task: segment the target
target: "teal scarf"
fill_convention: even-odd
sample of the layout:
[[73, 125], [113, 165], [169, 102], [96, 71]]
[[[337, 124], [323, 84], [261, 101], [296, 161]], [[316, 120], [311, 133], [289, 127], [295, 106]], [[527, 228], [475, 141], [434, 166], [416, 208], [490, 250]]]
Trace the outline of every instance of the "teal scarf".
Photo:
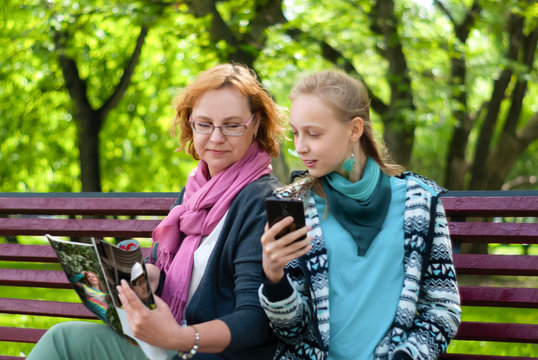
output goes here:
[[338, 221], [351, 235], [357, 244], [359, 256], [364, 256], [373, 240], [379, 232], [387, 214], [391, 199], [391, 189], [389, 177], [380, 170], [374, 159], [368, 158], [362, 178], [358, 182], [352, 183], [337, 173], [333, 172], [323, 177], [322, 184], [328, 203], [329, 209]]

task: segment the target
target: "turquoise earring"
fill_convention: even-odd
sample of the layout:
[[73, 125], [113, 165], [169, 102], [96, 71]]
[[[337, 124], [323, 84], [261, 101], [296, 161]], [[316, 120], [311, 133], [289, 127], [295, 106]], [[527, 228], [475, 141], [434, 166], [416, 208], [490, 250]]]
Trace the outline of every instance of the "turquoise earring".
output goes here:
[[356, 160], [353, 153], [352, 153], [349, 159], [348, 159], [344, 162], [342, 166], [342, 170], [350, 174], [356, 162]]

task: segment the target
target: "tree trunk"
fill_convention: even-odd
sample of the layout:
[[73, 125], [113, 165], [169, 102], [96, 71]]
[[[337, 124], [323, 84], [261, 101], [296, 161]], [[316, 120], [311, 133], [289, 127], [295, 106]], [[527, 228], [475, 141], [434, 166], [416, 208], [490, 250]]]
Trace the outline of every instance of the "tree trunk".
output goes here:
[[411, 82], [408, 65], [402, 49], [401, 40], [397, 28], [399, 21], [394, 11], [394, 0], [378, 0], [372, 11], [373, 20], [369, 28], [383, 38], [384, 47], [378, 49], [389, 63], [387, 79], [391, 89], [390, 98], [390, 103], [386, 112], [380, 114], [385, 127], [384, 132], [384, 140], [393, 159], [405, 167], [409, 166], [414, 140], [415, 125], [413, 120], [406, 117], [405, 113], [413, 113], [415, 109], [413, 98]]
[[[487, 176], [488, 169], [486, 167], [491, 148], [491, 143], [496, 125], [499, 120], [499, 115], [501, 104], [504, 99], [512, 77], [513, 71], [511, 67], [507, 67], [501, 73], [499, 78], [495, 81], [486, 116], [481, 126], [472, 167], [471, 170], [471, 178], [470, 189], [473, 190], [489, 188]], [[523, 19], [517, 14], [511, 14], [509, 24], [509, 35], [510, 42], [506, 57], [508, 60], [517, 61], [519, 51], [523, 44], [522, 38], [523, 34]]]
[[[452, 95], [456, 105], [452, 113], [456, 121], [449, 143], [444, 178], [444, 186], [452, 190], [460, 190], [464, 189], [465, 174], [469, 168], [465, 159], [469, 136], [473, 126], [473, 121], [469, 111], [467, 98], [466, 69], [467, 66], [464, 52], [457, 50], [460, 48], [456, 47], [449, 53], [454, 53], [455, 57], [451, 58], [451, 76], [450, 80], [452, 88]], [[451, 21], [456, 35], [461, 45], [465, 45], [476, 17], [481, 11], [480, 6], [476, 0], [471, 7], [466, 13], [462, 23], [457, 23], [448, 9], [439, 1], [434, 2], [447, 16]]]
[[73, 102], [73, 117], [76, 121], [78, 126], [78, 143], [80, 167], [81, 171], [80, 179], [82, 192], [101, 192], [100, 158], [99, 153], [99, 134], [107, 115], [119, 102], [129, 85], [131, 77], [138, 62], [148, 29], [147, 27], [143, 26], [137, 39], [135, 48], [130, 58], [126, 61], [122, 77], [116, 86], [113, 92], [103, 103], [101, 108], [94, 110], [91, 105], [87, 96], [87, 87], [85, 79], [81, 78], [75, 61], [66, 54], [69, 35], [66, 31], [54, 33], [54, 40], [66, 87]]
[[80, 116], [79, 145], [78, 143], [81, 174], [81, 183], [83, 192], [101, 192], [100, 160], [99, 151], [99, 139], [100, 125], [103, 120], [99, 118], [99, 114], [92, 110]]

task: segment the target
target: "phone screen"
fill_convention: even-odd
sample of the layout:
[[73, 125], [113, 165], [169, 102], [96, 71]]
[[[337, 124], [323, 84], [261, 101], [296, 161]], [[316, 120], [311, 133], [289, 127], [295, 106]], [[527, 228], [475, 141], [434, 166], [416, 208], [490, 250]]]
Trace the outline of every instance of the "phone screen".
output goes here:
[[[305, 226], [305, 220], [303, 204], [302, 200], [286, 199], [269, 198], [265, 200], [266, 210], [269, 226], [270, 227], [281, 220], [288, 216], [292, 216], [294, 219], [293, 223], [278, 233], [276, 237], [277, 239], [289, 233]], [[304, 236], [296, 240], [301, 240], [305, 238]]]

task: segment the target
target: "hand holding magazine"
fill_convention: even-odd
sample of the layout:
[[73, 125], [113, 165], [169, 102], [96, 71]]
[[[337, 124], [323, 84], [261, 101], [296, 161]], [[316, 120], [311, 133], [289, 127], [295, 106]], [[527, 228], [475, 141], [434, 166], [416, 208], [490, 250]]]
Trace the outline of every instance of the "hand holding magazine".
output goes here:
[[124, 250], [100, 239], [92, 238], [92, 244], [64, 241], [45, 235], [56, 253], [63, 269], [85, 306], [98, 317], [116, 331], [139, 345], [149, 359], [154, 360], [168, 359], [166, 349], [159, 348], [146, 343], [133, 336], [128, 323], [127, 316], [120, 301], [116, 287], [123, 279], [127, 281], [143, 303], [151, 309], [155, 309], [155, 303], [147, 275], [142, 253], [140, 247], [131, 247], [131, 250]]

